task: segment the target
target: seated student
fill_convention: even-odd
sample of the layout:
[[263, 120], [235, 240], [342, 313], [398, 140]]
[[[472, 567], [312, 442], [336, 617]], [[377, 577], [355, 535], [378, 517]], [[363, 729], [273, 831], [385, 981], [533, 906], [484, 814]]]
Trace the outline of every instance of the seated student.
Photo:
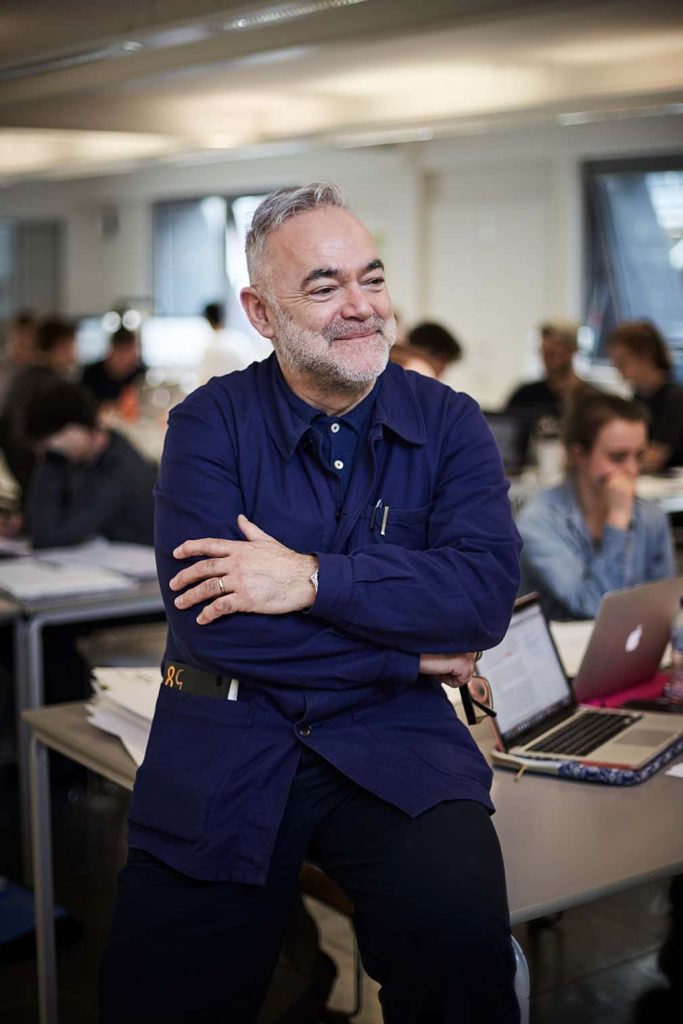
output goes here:
[[573, 359], [578, 347], [577, 340], [577, 325], [568, 322], [554, 321], [540, 325], [541, 344], [539, 350], [545, 372], [543, 379], [520, 385], [509, 397], [504, 411], [526, 411], [535, 417], [548, 416], [561, 421], [568, 400], [573, 398], [589, 386], [574, 372]]
[[153, 543], [153, 504], [152, 491], [156, 478], [156, 468], [145, 460], [120, 434], [98, 427], [94, 403], [90, 395], [77, 385], [62, 383], [29, 408], [26, 419], [26, 433], [33, 441], [38, 457], [28, 501], [29, 532], [35, 548], [76, 544], [94, 536], [102, 536], [109, 540], [145, 544]]
[[577, 324], [558, 320], [542, 324], [539, 329], [541, 337], [539, 352], [544, 366], [545, 373], [543, 379], [519, 385], [509, 397], [503, 411], [512, 416], [519, 422], [519, 458], [522, 463], [529, 463], [533, 456], [531, 447], [534, 434], [558, 436], [563, 421], [575, 399], [593, 389], [574, 372], [573, 359], [578, 347], [577, 338]]
[[462, 358], [462, 348], [458, 340], [443, 326], [434, 322], [421, 322], [411, 329], [406, 338], [408, 346], [414, 350], [431, 365], [437, 378], [441, 378], [448, 367]]
[[29, 362], [18, 369], [7, 391], [0, 419], [0, 444], [10, 470], [21, 488], [23, 506], [35, 461], [34, 453], [25, 433], [25, 420], [28, 407], [64, 379], [70, 376], [76, 365], [75, 340], [75, 329], [72, 324], [54, 316], [43, 321], [37, 326], [32, 353], [29, 357]]
[[6, 393], [18, 371], [32, 363], [36, 325], [35, 317], [29, 310], [18, 312], [11, 320], [7, 327], [4, 345], [0, 359], [0, 408], [2, 407]]
[[389, 361], [397, 364], [401, 366], [406, 370], [411, 370], [428, 377], [435, 378], [437, 375], [431, 363], [425, 358], [421, 354], [418, 350], [405, 344], [395, 343], [390, 350], [389, 355]]
[[82, 383], [95, 397], [99, 403], [116, 403], [125, 390], [135, 384], [144, 373], [146, 369], [141, 359], [139, 342], [137, 334], [125, 327], [121, 327], [111, 336], [109, 351], [105, 359], [86, 366], [83, 371]]
[[665, 340], [654, 325], [646, 321], [630, 321], [617, 325], [608, 338], [608, 351], [612, 362], [623, 378], [633, 387], [634, 397], [647, 408], [650, 418], [649, 444], [646, 451], [642, 467], [645, 472], [656, 472], [675, 466], [683, 466], [683, 388], [672, 380], [672, 360]]
[[537, 590], [550, 619], [578, 619], [595, 617], [601, 598], [607, 591], [671, 576], [676, 572], [670, 529], [665, 514], [657, 507], [636, 497], [636, 479], [647, 442], [646, 413], [639, 404], [612, 395], [592, 394], [577, 402], [567, 420], [564, 438], [569, 469], [565, 483], [540, 492], [523, 510], [517, 524], [523, 539], [521, 594]]
[[214, 376], [221, 376], [245, 368], [253, 362], [264, 360], [272, 353], [272, 345], [263, 338], [224, 327], [224, 308], [221, 303], [213, 302], [204, 307], [203, 315], [210, 327], [211, 331], [207, 346], [197, 371], [198, 384], [205, 383]]

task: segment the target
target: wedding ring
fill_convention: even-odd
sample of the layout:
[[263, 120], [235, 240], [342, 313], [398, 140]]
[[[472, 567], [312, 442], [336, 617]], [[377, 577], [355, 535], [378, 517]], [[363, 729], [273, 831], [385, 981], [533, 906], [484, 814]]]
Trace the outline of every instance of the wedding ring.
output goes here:
[[224, 596], [225, 590], [222, 578], [218, 578], [218, 582], [221, 592]]

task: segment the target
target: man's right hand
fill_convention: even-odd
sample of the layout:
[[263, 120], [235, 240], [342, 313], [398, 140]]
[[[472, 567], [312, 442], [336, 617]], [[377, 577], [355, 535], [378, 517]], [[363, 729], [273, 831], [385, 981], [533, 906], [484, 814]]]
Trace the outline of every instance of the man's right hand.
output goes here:
[[435, 677], [441, 683], [451, 687], [458, 687], [466, 684], [474, 677], [475, 656], [473, 652], [453, 654], [446, 654], [438, 653], [420, 655], [419, 670], [421, 674]]

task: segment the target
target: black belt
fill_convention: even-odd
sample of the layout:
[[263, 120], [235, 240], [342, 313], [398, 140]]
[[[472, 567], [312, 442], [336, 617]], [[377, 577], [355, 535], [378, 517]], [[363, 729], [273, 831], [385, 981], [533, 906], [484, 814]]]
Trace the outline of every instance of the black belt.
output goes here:
[[[221, 699], [228, 699], [232, 678], [222, 675], [213, 674], [189, 665], [173, 661], [166, 662], [163, 685], [180, 691], [197, 695]], [[490, 706], [477, 700], [472, 694], [467, 684], [459, 687], [467, 722], [472, 725], [478, 721], [474, 707], [478, 709], [487, 716], [495, 717], [496, 713]], [[490, 698], [490, 692], [487, 683], [484, 692]], [[485, 681], [479, 679], [480, 684]]]
[[227, 699], [232, 681], [231, 677], [213, 674], [189, 665], [169, 660], [166, 664], [162, 685], [187, 693], [221, 699]]

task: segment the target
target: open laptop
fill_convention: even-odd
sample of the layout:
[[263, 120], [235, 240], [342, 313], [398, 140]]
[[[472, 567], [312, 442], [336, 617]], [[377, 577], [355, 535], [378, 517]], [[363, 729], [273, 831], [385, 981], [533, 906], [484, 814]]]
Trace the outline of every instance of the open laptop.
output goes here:
[[578, 707], [555, 646], [537, 594], [518, 600], [506, 636], [498, 646], [484, 653], [478, 665], [479, 673], [489, 681], [497, 718], [493, 720], [499, 749], [520, 758], [552, 762], [571, 761], [587, 764], [634, 769], [642, 767], [683, 736], [683, 722], [676, 716], [658, 713]]
[[499, 450], [506, 474], [515, 475], [523, 469], [526, 459], [529, 435], [532, 428], [525, 417], [512, 413], [487, 410], [483, 413]]
[[669, 639], [673, 620], [683, 593], [683, 577], [676, 577], [607, 593], [602, 599], [592, 633], [573, 683], [574, 696], [580, 701], [604, 697], [652, 678], [658, 669]]

